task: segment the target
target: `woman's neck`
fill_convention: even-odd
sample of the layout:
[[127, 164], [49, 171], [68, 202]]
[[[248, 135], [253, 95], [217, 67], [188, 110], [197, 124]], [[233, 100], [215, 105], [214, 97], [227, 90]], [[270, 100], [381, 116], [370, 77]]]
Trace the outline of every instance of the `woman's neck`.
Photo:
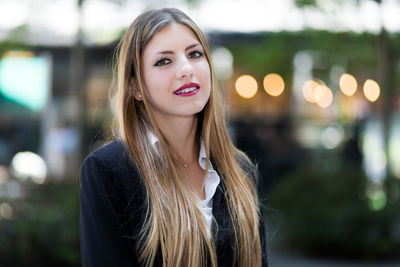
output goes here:
[[198, 118], [196, 117], [189, 118], [181, 117], [179, 118], [175, 118], [171, 120], [165, 119], [157, 121], [158, 126], [167, 140], [173, 151], [174, 155], [172, 155], [177, 162], [188, 186], [200, 199], [205, 199], [205, 192], [204, 188], [206, 176], [204, 170], [199, 165], [198, 158], [200, 147], [200, 143], [196, 134], [197, 132]]
[[179, 118], [176, 118], [172, 120], [157, 120], [157, 123], [161, 131], [167, 140], [172, 149], [176, 155], [176, 160], [184, 162], [181, 163], [189, 163], [196, 159], [199, 151], [199, 143], [196, 137], [197, 130], [198, 118], [196, 117], [183, 117]]

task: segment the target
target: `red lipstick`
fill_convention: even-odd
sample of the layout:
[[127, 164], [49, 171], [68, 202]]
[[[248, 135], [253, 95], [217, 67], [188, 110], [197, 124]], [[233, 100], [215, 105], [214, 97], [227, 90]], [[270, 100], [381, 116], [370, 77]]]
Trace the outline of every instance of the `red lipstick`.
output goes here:
[[200, 89], [200, 85], [196, 83], [189, 83], [182, 86], [173, 92], [175, 95], [179, 96], [183, 96], [183, 97], [195, 95]]

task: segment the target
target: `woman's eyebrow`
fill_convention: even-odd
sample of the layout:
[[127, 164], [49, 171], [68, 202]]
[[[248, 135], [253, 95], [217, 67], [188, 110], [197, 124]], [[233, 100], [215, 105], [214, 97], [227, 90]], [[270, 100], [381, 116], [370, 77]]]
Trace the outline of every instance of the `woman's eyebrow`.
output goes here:
[[[191, 49], [201, 44], [199, 43], [194, 43], [190, 45], [184, 50], [186, 51]], [[162, 51], [155, 53], [158, 54], [174, 54], [174, 52], [170, 50], [165, 50], [167, 51]]]
[[190, 45], [184, 50], [186, 51], [191, 49], [201, 44], [199, 43], [195, 43]]

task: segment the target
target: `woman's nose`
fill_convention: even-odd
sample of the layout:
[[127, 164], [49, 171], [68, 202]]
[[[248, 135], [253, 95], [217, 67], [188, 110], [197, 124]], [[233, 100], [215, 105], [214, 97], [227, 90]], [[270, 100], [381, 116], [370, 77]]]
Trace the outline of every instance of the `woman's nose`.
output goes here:
[[193, 76], [193, 71], [194, 73], [193, 67], [188, 60], [184, 60], [182, 63], [182, 64], [177, 72], [177, 79], [191, 79]]

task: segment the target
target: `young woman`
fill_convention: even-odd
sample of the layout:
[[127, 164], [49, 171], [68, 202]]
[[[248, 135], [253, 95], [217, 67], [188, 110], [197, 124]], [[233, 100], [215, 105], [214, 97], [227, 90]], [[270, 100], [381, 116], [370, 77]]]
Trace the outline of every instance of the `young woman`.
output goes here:
[[234, 147], [227, 133], [224, 115], [211, 62], [210, 50], [202, 32], [188, 16], [176, 9], [161, 9], [145, 12], [134, 21], [119, 44], [116, 95], [118, 109], [115, 140], [87, 157], [81, 169], [81, 206], [80, 221], [82, 266], [232, 266], [267, 266], [265, 233], [255, 186], [256, 172], [254, 167], [245, 155]]

